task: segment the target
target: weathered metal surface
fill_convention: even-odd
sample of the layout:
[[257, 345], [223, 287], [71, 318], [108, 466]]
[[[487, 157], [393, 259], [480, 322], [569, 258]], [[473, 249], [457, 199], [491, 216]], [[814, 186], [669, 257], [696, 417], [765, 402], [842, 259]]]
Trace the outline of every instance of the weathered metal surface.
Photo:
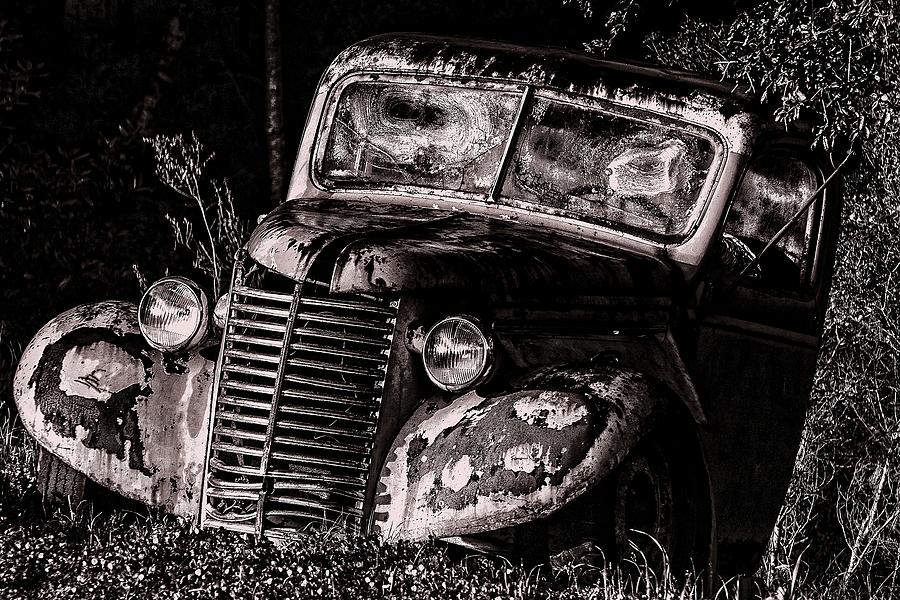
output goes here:
[[662, 114], [674, 115], [712, 127], [726, 138], [732, 151], [744, 153], [758, 128], [759, 105], [754, 99], [729, 86], [681, 71], [599, 59], [588, 55], [554, 48], [531, 48], [491, 41], [440, 37], [416, 34], [388, 34], [367, 39], [351, 46], [335, 59], [323, 78], [321, 87], [328, 87], [353, 72], [408, 72], [466, 79], [504, 80], [559, 90], [644, 108]]
[[215, 401], [215, 409], [201, 525], [276, 537], [321, 521], [339, 521], [355, 532], [363, 528], [372, 445], [381, 407], [383, 385], [398, 306], [390, 300], [328, 295], [326, 286], [296, 284], [275, 273], [247, 273], [255, 268], [241, 259], [234, 273]]
[[146, 345], [138, 329], [136, 305], [112, 301], [77, 307], [59, 315], [40, 330], [25, 349], [14, 378], [14, 396], [23, 424], [39, 443], [63, 461], [95, 481], [136, 500], [163, 507], [178, 515], [195, 517], [199, 508], [214, 363], [198, 355], [167, 357]]
[[562, 291], [616, 293], [647, 296], [672, 294], [671, 270], [656, 258], [640, 256], [592, 241], [513, 222], [474, 215], [399, 205], [391, 206], [360, 201], [316, 200], [295, 200], [284, 203], [267, 217], [246, 245], [250, 256], [265, 266], [299, 281], [309, 272], [316, 258], [328, 249], [329, 258], [336, 260], [331, 280], [332, 292], [394, 292], [402, 290], [461, 289], [491, 293], [535, 293], [553, 289]]
[[[534, 365], [554, 363], [568, 364], [592, 360], [612, 361], [624, 368], [638, 371], [661, 383], [679, 399], [697, 424], [704, 424], [706, 419], [700, 399], [685, 366], [677, 345], [666, 329], [666, 319], [634, 307], [629, 315], [618, 311], [607, 314], [598, 310], [590, 311], [591, 319], [576, 320], [579, 311], [570, 308], [570, 315], [557, 315], [557, 320], [529, 321], [536, 313], [520, 310], [517, 320], [507, 309], [498, 313], [493, 330], [508, 359], [521, 369]], [[641, 329], [630, 328], [628, 320], [643, 315], [660, 318], [653, 324], [646, 322]]]
[[702, 400], [709, 423], [700, 432], [712, 487], [719, 540], [719, 557], [723, 571], [732, 573], [756, 563], [762, 555], [774, 526], [788, 486], [799, 445], [816, 365], [816, 344], [805, 345], [781, 336], [738, 329], [724, 320], [704, 321], [697, 346], [698, 359], [691, 372]]
[[[731, 188], [761, 129], [758, 104], [725, 86], [683, 72], [608, 61], [558, 49], [521, 47], [502, 43], [407, 34], [396, 34], [372, 38], [351, 46], [334, 61], [320, 83], [306, 127], [291, 182], [289, 198], [357, 198], [379, 203], [431, 206], [517, 220], [639, 252], [671, 258], [688, 280], [696, 274], [729, 201]], [[327, 134], [335, 125], [336, 103], [344, 86], [369, 80], [384, 83], [402, 82], [420, 83], [423, 95], [440, 86], [454, 85], [459, 89], [528, 93], [612, 111], [632, 121], [703, 130], [715, 137], [717, 149], [709, 185], [698, 198], [697, 212], [705, 212], [678, 241], [654, 239], [630, 231], [563, 216], [520, 207], [517, 199], [501, 202], [485, 202], [485, 195], [466, 192], [469, 184], [425, 186], [393, 184], [343, 190], [322, 179], [323, 161], [328, 152]], [[503, 164], [508, 164], [513, 144], [507, 143]], [[490, 196], [496, 199], [498, 185], [496, 181]], [[431, 164], [430, 156], [423, 156], [425, 165]]]
[[360, 202], [334, 201], [301, 201], [295, 200], [284, 203], [267, 215], [254, 231], [246, 245], [249, 255], [260, 264], [296, 281], [303, 281], [313, 262], [326, 248], [347, 238], [366, 233], [375, 234], [388, 230], [405, 227], [445, 216], [423, 208]]
[[628, 453], [648, 429], [668, 399], [664, 390], [639, 372], [610, 365], [574, 369], [545, 368], [515, 382], [507, 393], [486, 397], [472, 391], [444, 406], [428, 401], [418, 408], [398, 435], [383, 469], [374, 511], [375, 527], [386, 536], [412, 540], [465, 535], [521, 524], [552, 513], [600, 482]]

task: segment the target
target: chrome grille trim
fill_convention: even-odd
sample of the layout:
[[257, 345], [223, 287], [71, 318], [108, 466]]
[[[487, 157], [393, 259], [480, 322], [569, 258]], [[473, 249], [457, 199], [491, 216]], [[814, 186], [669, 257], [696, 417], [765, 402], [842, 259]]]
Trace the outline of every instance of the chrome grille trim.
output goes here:
[[262, 535], [280, 535], [315, 522], [342, 521], [357, 533], [363, 528], [363, 512], [371, 458], [398, 304], [385, 298], [330, 294], [320, 283], [297, 284], [246, 260], [235, 268], [219, 362], [200, 524]]

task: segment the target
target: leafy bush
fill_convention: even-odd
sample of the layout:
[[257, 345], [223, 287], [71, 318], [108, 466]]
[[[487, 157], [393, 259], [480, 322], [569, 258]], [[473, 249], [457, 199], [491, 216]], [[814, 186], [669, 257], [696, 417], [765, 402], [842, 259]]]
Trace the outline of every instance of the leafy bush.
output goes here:
[[784, 584], [801, 565], [799, 572], [827, 597], [891, 596], [900, 590], [900, 413], [897, 409], [900, 390], [900, 246], [900, 101], [896, 73], [900, 72], [900, 4], [883, 0], [849, 2], [766, 1], [728, 21], [686, 17], [674, 32], [648, 32], [644, 38], [645, 58], [722, 77], [751, 87], [770, 105], [777, 120], [808, 119], [814, 124], [815, 144], [831, 153], [836, 164], [850, 148], [859, 156], [859, 168], [846, 175], [843, 226], [813, 401], [791, 487], [762, 572], [771, 585]]

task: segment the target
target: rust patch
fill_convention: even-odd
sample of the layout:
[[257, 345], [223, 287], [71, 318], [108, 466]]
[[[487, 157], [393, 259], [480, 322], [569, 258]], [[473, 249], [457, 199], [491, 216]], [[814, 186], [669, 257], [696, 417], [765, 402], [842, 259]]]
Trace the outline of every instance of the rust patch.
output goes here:
[[187, 363], [189, 358], [187, 355], [173, 356], [164, 353], [162, 362], [164, 369], [167, 374], [179, 375], [183, 375], [187, 373], [188, 369]]
[[[29, 382], [35, 388], [35, 404], [50, 425], [62, 436], [75, 439], [77, 427], [82, 427], [88, 432], [83, 441], [85, 447], [103, 450], [121, 460], [125, 460], [127, 451], [129, 467], [148, 475], [153, 473], [144, 463], [142, 438], [135, 408], [138, 398], [153, 394], [149, 384], [152, 376], [153, 361], [142, 352], [143, 340], [139, 334], [117, 335], [106, 328], [79, 328], [65, 335], [45, 348], [38, 365]], [[143, 367], [139, 381], [117, 389], [116, 382], [126, 379], [119, 376], [122, 369], [128, 370], [135, 361]]]

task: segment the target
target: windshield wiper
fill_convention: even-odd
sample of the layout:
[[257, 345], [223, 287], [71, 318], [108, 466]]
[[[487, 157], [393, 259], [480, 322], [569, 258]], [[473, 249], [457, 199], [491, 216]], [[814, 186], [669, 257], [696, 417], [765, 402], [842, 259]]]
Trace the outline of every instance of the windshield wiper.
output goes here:
[[725, 291], [726, 294], [734, 290], [739, 284], [754, 268], [758, 266], [763, 258], [776, 244], [782, 240], [792, 227], [796, 225], [818, 196], [837, 174], [848, 161], [853, 154], [851, 150], [843, 160], [822, 183], [808, 197], [794, 214], [776, 234], [770, 239], [762, 250], [742, 270], [737, 277], [729, 286]]

